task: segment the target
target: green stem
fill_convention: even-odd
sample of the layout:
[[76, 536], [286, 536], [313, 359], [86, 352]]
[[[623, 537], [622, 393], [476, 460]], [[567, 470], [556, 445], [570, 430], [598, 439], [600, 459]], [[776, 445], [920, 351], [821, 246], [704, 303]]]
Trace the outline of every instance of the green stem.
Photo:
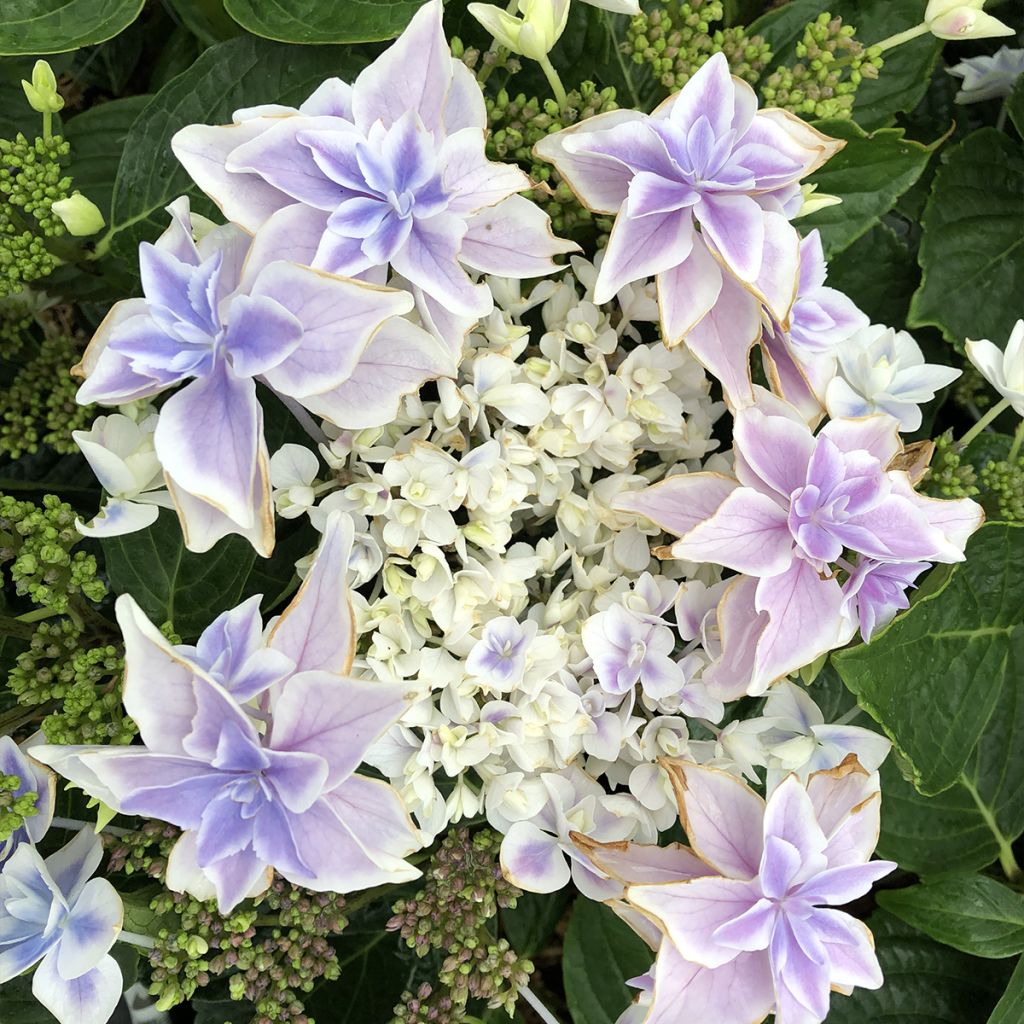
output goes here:
[[970, 443], [977, 436], [1004, 411], [1011, 405], [1009, 399], [1003, 399], [988, 410], [963, 436], [958, 442], [959, 446], [964, 447]]
[[43, 136], [44, 140], [49, 141], [52, 136], [52, 112], [48, 111], [44, 111], [42, 115], [43, 121]]
[[30, 624], [22, 622], [15, 618], [4, 616], [0, 616], [0, 636], [7, 637], [13, 637], [26, 640], [31, 640], [34, 632]]
[[870, 49], [876, 49], [883, 52], [887, 50], [903, 44], [928, 33], [929, 29], [927, 24], [923, 22], [911, 28], [893, 35], [877, 43], [871, 45]]
[[16, 617], [16, 621], [24, 623], [34, 623], [62, 614], [54, 610], [45, 608], [40, 608]]
[[1015, 431], [1014, 438], [1008, 456], [1008, 461], [1012, 463], [1016, 458], [1024, 441], [1024, 420], [1022, 420]]
[[995, 125], [996, 130], [1001, 131], [1004, 129], [1008, 113], [1008, 98], [1003, 100], [999, 113], [998, 113]]
[[156, 942], [152, 937], [138, 933], [122, 930], [117, 937], [117, 941], [124, 942], [141, 948], [150, 949], [155, 948]]
[[548, 81], [561, 111], [566, 111], [568, 104], [566, 91], [556, 70], [551, 63], [550, 58], [546, 55], [538, 62]]
[[[484, 61], [484, 65], [478, 77], [478, 82], [481, 87], [484, 85], [497, 65], [497, 58], [502, 48], [497, 42], [497, 40], [492, 38], [492, 43], [484, 55], [485, 58], [489, 53], [495, 55], [495, 60], [490, 63]], [[507, 13], [514, 16], [518, 8], [518, 0], [509, 0], [507, 7]]]
[[623, 77], [629, 91], [633, 107], [638, 109], [643, 106], [626, 63], [614, 28], [614, 17], [606, 9], [602, 13], [608, 33], [612, 41], [612, 47], [614, 51]]
[[1003, 834], [991, 810], [983, 801], [975, 785], [962, 773], [959, 780], [965, 789], [969, 792], [977, 807], [980, 815], [996, 840], [999, 851], [999, 859], [1003, 872], [1011, 883], [1020, 883], [1024, 875], [1015, 858], [1010, 840]]

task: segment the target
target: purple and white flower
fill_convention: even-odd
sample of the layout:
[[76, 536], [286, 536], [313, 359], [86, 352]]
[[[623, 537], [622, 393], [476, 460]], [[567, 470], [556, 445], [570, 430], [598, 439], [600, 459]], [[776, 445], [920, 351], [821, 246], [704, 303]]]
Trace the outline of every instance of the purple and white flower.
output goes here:
[[142, 747], [42, 746], [34, 752], [38, 758], [116, 810], [171, 822], [184, 830], [168, 858], [167, 885], [205, 900], [216, 896], [222, 913], [267, 888], [274, 869], [296, 884], [317, 890], [348, 891], [415, 878], [420, 873], [403, 859], [422, 843], [397, 794], [389, 785], [356, 773], [368, 747], [395, 722], [406, 706], [406, 686], [349, 678], [354, 652], [354, 625], [344, 578], [351, 536], [349, 522], [338, 512], [328, 524], [319, 553], [296, 598], [263, 637], [256, 598], [217, 619], [195, 648], [171, 647], [127, 594], [117, 599], [116, 610], [126, 647], [125, 707], [139, 726]]
[[843, 585], [842, 613], [851, 618], [856, 617], [863, 640], [868, 643], [876, 631], [891, 622], [897, 613], [910, 607], [906, 591], [914, 588], [916, 579], [931, 566], [928, 561], [886, 562], [863, 556], [852, 569]]
[[168, 206], [172, 223], [156, 244], [142, 243], [139, 256], [144, 297], [117, 302], [99, 328], [75, 372], [86, 378], [77, 395], [79, 403], [116, 405], [154, 396], [183, 384], [162, 406], [152, 440], [190, 550], [205, 551], [228, 533], [240, 533], [265, 557], [273, 549], [274, 533], [267, 451], [256, 381], [341, 427], [377, 426], [393, 417], [402, 394], [449, 370], [449, 361], [427, 332], [400, 317], [413, 306], [409, 295], [309, 269], [252, 244], [250, 236], [235, 224], [216, 227], [190, 213], [187, 197]]
[[37, 794], [35, 806], [36, 813], [26, 817], [22, 825], [12, 831], [6, 839], [0, 839], [0, 866], [4, 863], [23, 842], [38, 843], [49, 829], [53, 817], [56, 793], [54, 773], [32, 758], [30, 753], [36, 738], [32, 738], [20, 747], [9, 735], [0, 736], [0, 775], [13, 776], [21, 780], [16, 789], [6, 791], [12, 800], [33, 792]]
[[388, 265], [410, 285], [423, 318], [455, 352], [460, 349], [465, 331], [494, 307], [487, 286], [474, 282], [465, 269], [520, 278], [548, 274], [558, 268], [550, 257], [579, 248], [551, 235], [549, 218], [534, 204], [518, 194], [530, 188], [529, 178], [516, 166], [488, 161], [484, 152], [486, 113], [481, 89], [466, 66], [453, 58], [443, 33], [441, 0], [432, 0], [421, 7], [401, 36], [349, 85], [335, 78], [324, 83], [299, 109], [257, 108], [236, 112], [234, 125], [222, 126], [193, 125], [180, 130], [171, 142], [175, 153], [197, 183], [233, 221], [258, 234], [257, 246], [331, 273], [365, 277], [383, 283]]
[[774, 1012], [778, 1024], [818, 1024], [828, 1013], [831, 990], [849, 995], [855, 987], [879, 988], [883, 980], [867, 927], [837, 908], [866, 893], [873, 883], [896, 868], [893, 862], [870, 860], [879, 832], [878, 774], [868, 774], [851, 755], [837, 768], [812, 774], [805, 784], [791, 774], [774, 791], [766, 802], [736, 777], [715, 769], [678, 760], [664, 762], [674, 784], [689, 846], [648, 847], [630, 843], [605, 844], [575, 834], [573, 839], [599, 870], [618, 882], [622, 898], [611, 906], [658, 952], [646, 1024], [666, 1024], [698, 1015], [717, 1024], [749, 1024]]
[[894, 419], [887, 416], [832, 420], [815, 436], [793, 408], [762, 391], [757, 406], [739, 411], [735, 418], [734, 477], [708, 472], [677, 475], [647, 489], [621, 496], [616, 507], [643, 515], [680, 538], [670, 548], [671, 557], [722, 565], [744, 575], [732, 582], [718, 605], [717, 624], [722, 637], [722, 655], [713, 678], [733, 696], [762, 693], [772, 682], [850, 640], [854, 625], [843, 612], [845, 598], [834, 567], [845, 551], [886, 563], [961, 561], [967, 539], [983, 520], [982, 508], [971, 500], [940, 501], [916, 493], [907, 472], [886, 468], [901, 449]]
[[966, 355], [978, 371], [996, 390], [1018, 415], [1024, 417], [1024, 318], [1017, 321], [1003, 350], [989, 340], [967, 340], [965, 346]]
[[85, 827], [69, 844], [44, 859], [31, 842], [22, 842], [0, 868], [0, 986], [37, 964], [32, 981], [32, 994], [62, 1024], [106, 1024], [122, 995], [122, 972], [109, 952], [121, 930], [123, 911], [122, 899], [108, 880], [92, 877], [102, 860], [102, 846], [97, 835]]

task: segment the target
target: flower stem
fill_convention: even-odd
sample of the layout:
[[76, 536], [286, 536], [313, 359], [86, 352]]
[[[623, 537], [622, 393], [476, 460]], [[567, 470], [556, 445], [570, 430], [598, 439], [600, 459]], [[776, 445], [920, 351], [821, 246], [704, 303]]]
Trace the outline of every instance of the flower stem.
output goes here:
[[870, 49], [876, 49], [883, 51], [896, 47], [928, 33], [929, 29], [926, 23], [923, 22], [915, 26], [902, 32], [893, 35], [875, 44], [871, 44]]
[[52, 112], [48, 111], [44, 111], [42, 115], [43, 123], [43, 136], [44, 140], [49, 141], [52, 136]]
[[966, 446], [999, 416], [1004, 411], [1011, 405], [1008, 399], [1003, 399], [988, 410], [963, 436], [958, 443], [961, 447]]
[[524, 985], [519, 990], [519, 994], [536, 1013], [540, 1017], [543, 1024], [560, 1024], [557, 1018], [552, 1014], [529, 988], [530, 987]]
[[117, 940], [136, 946], [148, 949], [155, 948], [156, 943], [152, 937], [138, 933], [122, 930], [118, 935]]
[[1015, 432], [1012, 444], [1008, 456], [1008, 461], [1012, 463], [1016, 458], [1024, 441], [1024, 420], [1022, 420]]
[[538, 62], [548, 81], [561, 111], [566, 111], [568, 104], [566, 91], [556, 70], [551, 63], [550, 58], [546, 55]]
[[[86, 828], [94, 829], [96, 824], [77, 819], [61, 817], [54, 817], [51, 822], [51, 826], [54, 827], [77, 831]], [[100, 829], [101, 832], [115, 836], [121, 837], [129, 834], [129, 830], [113, 826], [108, 825]]]
[[16, 617], [14, 621], [25, 623], [35, 623], [61, 614], [51, 609], [45, 608], [40, 608], [31, 612], [25, 613]]

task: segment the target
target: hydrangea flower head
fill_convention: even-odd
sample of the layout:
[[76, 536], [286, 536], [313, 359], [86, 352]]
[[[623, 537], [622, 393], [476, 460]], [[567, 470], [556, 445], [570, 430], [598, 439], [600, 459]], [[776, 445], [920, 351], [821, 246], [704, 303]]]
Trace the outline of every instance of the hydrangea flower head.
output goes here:
[[715, 54], [693, 75], [684, 88], [649, 115], [633, 111], [611, 111], [542, 139], [536, 149], [537, 155], [552, 162], [586, 206], [597, 212], [618, 215], [595, 288], [595, 302], [606, 302], [625, 284], [656, 275], [664, 339], [674, 345], [687, 336], [715, 304], [724, 286], [718, 259], [735, 279], [763, 300], [785, 322], [796, 295], [799, 237], [782, 209], [801, 179], [826, 161], [842, 145], [781, 110], [757, 110], [757, 98], [750, 86], [731, 76], [724, 54]]
[[1024, 48], [1016, 49], [1003, 46], [994, 54], [964, 58], [958, 64], [945, 68], [948, 73], [962, 79], [962, 86], [955, 96], [956, 103], [967, 104], [1009, 95], [1017, 79], [1024, 71]]
[[231, 219], [251, 231], [260, 230], [262, 244], [330, 273], [383, 278], [389, 265], [413, 287], [424, 318], [457, 350], [468, 325], [491, 310], [494, 301], [486, 285], [474, 283], [464, 268], [522, 278], [548, 274], [557, 268], [550, 257], [576, 249], [576, 244], [552, 238], [548, 216], [518, 193], [530, 188], [529, 178], [514, 165], [490, 162], [484, 155], [486, 116], [483, 95], [470, 70], [452, 57], [441, 27], [441, 0], [432, 0], [421, 7], [401, 36], [350, 84], [334, 79], [325, 83], [297, 110], [257, 108], [237, 113], [234, 125], [219, 127], [196, 125], [180, 130], [172, 141], [173, 150], [192, 176]]
[[420, 873], [403, 861], [421, 842], [397, 794], [386, 784], [355, 773], [368, 746], [396, 720], [406, 704], [405, 686], [348, 678], [353, 656], [353, 623], [344, 578], [351, 537], [348, 521], [338, 512], [329, 523], [321, 549], [296, 598], [264, 639], [256, 599], [220, 618], [201, 638], [195, 649], [170, 646], [126, 594], [115, 606], [126, 644], [125, 706], [139, 726], [143, 747], [43, 746], [37, 756], [116, 810], [171, 822], [184, 830], [168, 858], [167, 885], [201, 899], [216, 897], [223, 913], [268, 887], [274, 868], [296, 884], [319, 890], [346, 891], [414, 878]]
[[7, 982], [37, 963], [31, 986], [35, 998], [63, 1024], [106, 1024], [122, 994], [122, 972], [109, 951], [121, 930], [123, 907], [121, 898], [108, 880], [92, 877], [103, 857], [100, 839], [87, 827], [63, 848], [44, 859], [32, 843], [22, 843], [4, 863], [0, 873], [0, 985]]
[[[190, 213], [187, 197], [170, 205], [171, 225], [157, 243], [140, 245], [140, 268], [145, 298], [118, 301], [98, 329], [76, 372], [85, 378], [77, 396], [79, 402], [115, 405], [151, 397], [183, 384], [162, 406], [152, 440], [191, 551], [205, 551], [227, 533], [241, 533], [265, 556], [273, 549], [273, 529], [267, 449], [263, 436], [263, 414], [255, 392], [257, 378], [282, 395], [342, 426], [363, 427], [392, 417], [401, 394], [446, 371], [447, 359], [425, 331], [398, 317], [413, 306], [409, 295], [315, 271], [253, 248], [251, 236], [235, 224], [217, 227]], [[403, 374], [381, 374], [395, 344], [404, 349]]]
[[805, 784], [790, 774], [765, 802], [736, 777], [712, 768], [678, 760], [663, 762], [674, 784], [689, 847], [646, 847], [634, 844], [607, 844], [573, 836], [597, 867], [624, 885], [624, 902], [615, 908], [658, 952], [647, 1024], [664, 1024], [697, 1016], [719, 1024], [751, 1024], [774, 1012], [777, 1024], [817, 1024], [827, 1016], [831, 990], [849, 995], [855, 987], [879, 988], [883, 980], [867, 927], [838, 908], [867, 892], [873, 883], [897, 867], [893, 862], [870, 860], [879, 832], [878, 776], [866, 772], [852, 755], [837, 768], [812, 774]]
[[967, 340], [965, 346], [966, 354], [974, 366], [1011, 406], [1018, 415], [1024, 417], [1024, 319], [1017, 321], [1003, 350], [988, 340]]
[[641, 492], [623, 495], [616, 507], [640, 513], [681, 538], [669, 549], [672, 557], [722, 565], [744, 575], [732, 583], [719, 604], [718, 621], [727, 666], [718, 666], [719, 682], [740, 692], [762, 693], [771, 682], [849, 640], [853, 625], [843, 613], [844, 596], [833, 567], [846, 551], [886, 563], [961, 561], [967, 539], [983, 520], [982, 508], [968, 499], [941, 501], [917, 494], [906, 472], [887, 468], [901, 448], [894, 419], [886, 416], [831, 420], [815, 436], [793, 408], [762, 391], [757, 406], [736, 413], [734, 431], [735, 478], [709, 472], [676, 475]]

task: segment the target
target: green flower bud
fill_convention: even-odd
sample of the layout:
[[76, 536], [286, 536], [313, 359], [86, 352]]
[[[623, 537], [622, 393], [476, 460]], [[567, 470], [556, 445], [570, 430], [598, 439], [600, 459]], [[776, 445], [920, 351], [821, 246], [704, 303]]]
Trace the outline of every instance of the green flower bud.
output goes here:
[[39, 113], [50, 114], [60, 111], [64, 105], [64, 99], [58, 94], [56, 79], [50, 66], [45, 60], [38, 60], [33, 69], [31, 82], [22, 80], [22, 86], [30, 106]]
[[105, 221], [102, 213], [94, 203], [78, 191], [71, 196], [53, 203], [51, 209], [62, 221], [70, 234], [77, 237], [94, 234], [104, 227]]

